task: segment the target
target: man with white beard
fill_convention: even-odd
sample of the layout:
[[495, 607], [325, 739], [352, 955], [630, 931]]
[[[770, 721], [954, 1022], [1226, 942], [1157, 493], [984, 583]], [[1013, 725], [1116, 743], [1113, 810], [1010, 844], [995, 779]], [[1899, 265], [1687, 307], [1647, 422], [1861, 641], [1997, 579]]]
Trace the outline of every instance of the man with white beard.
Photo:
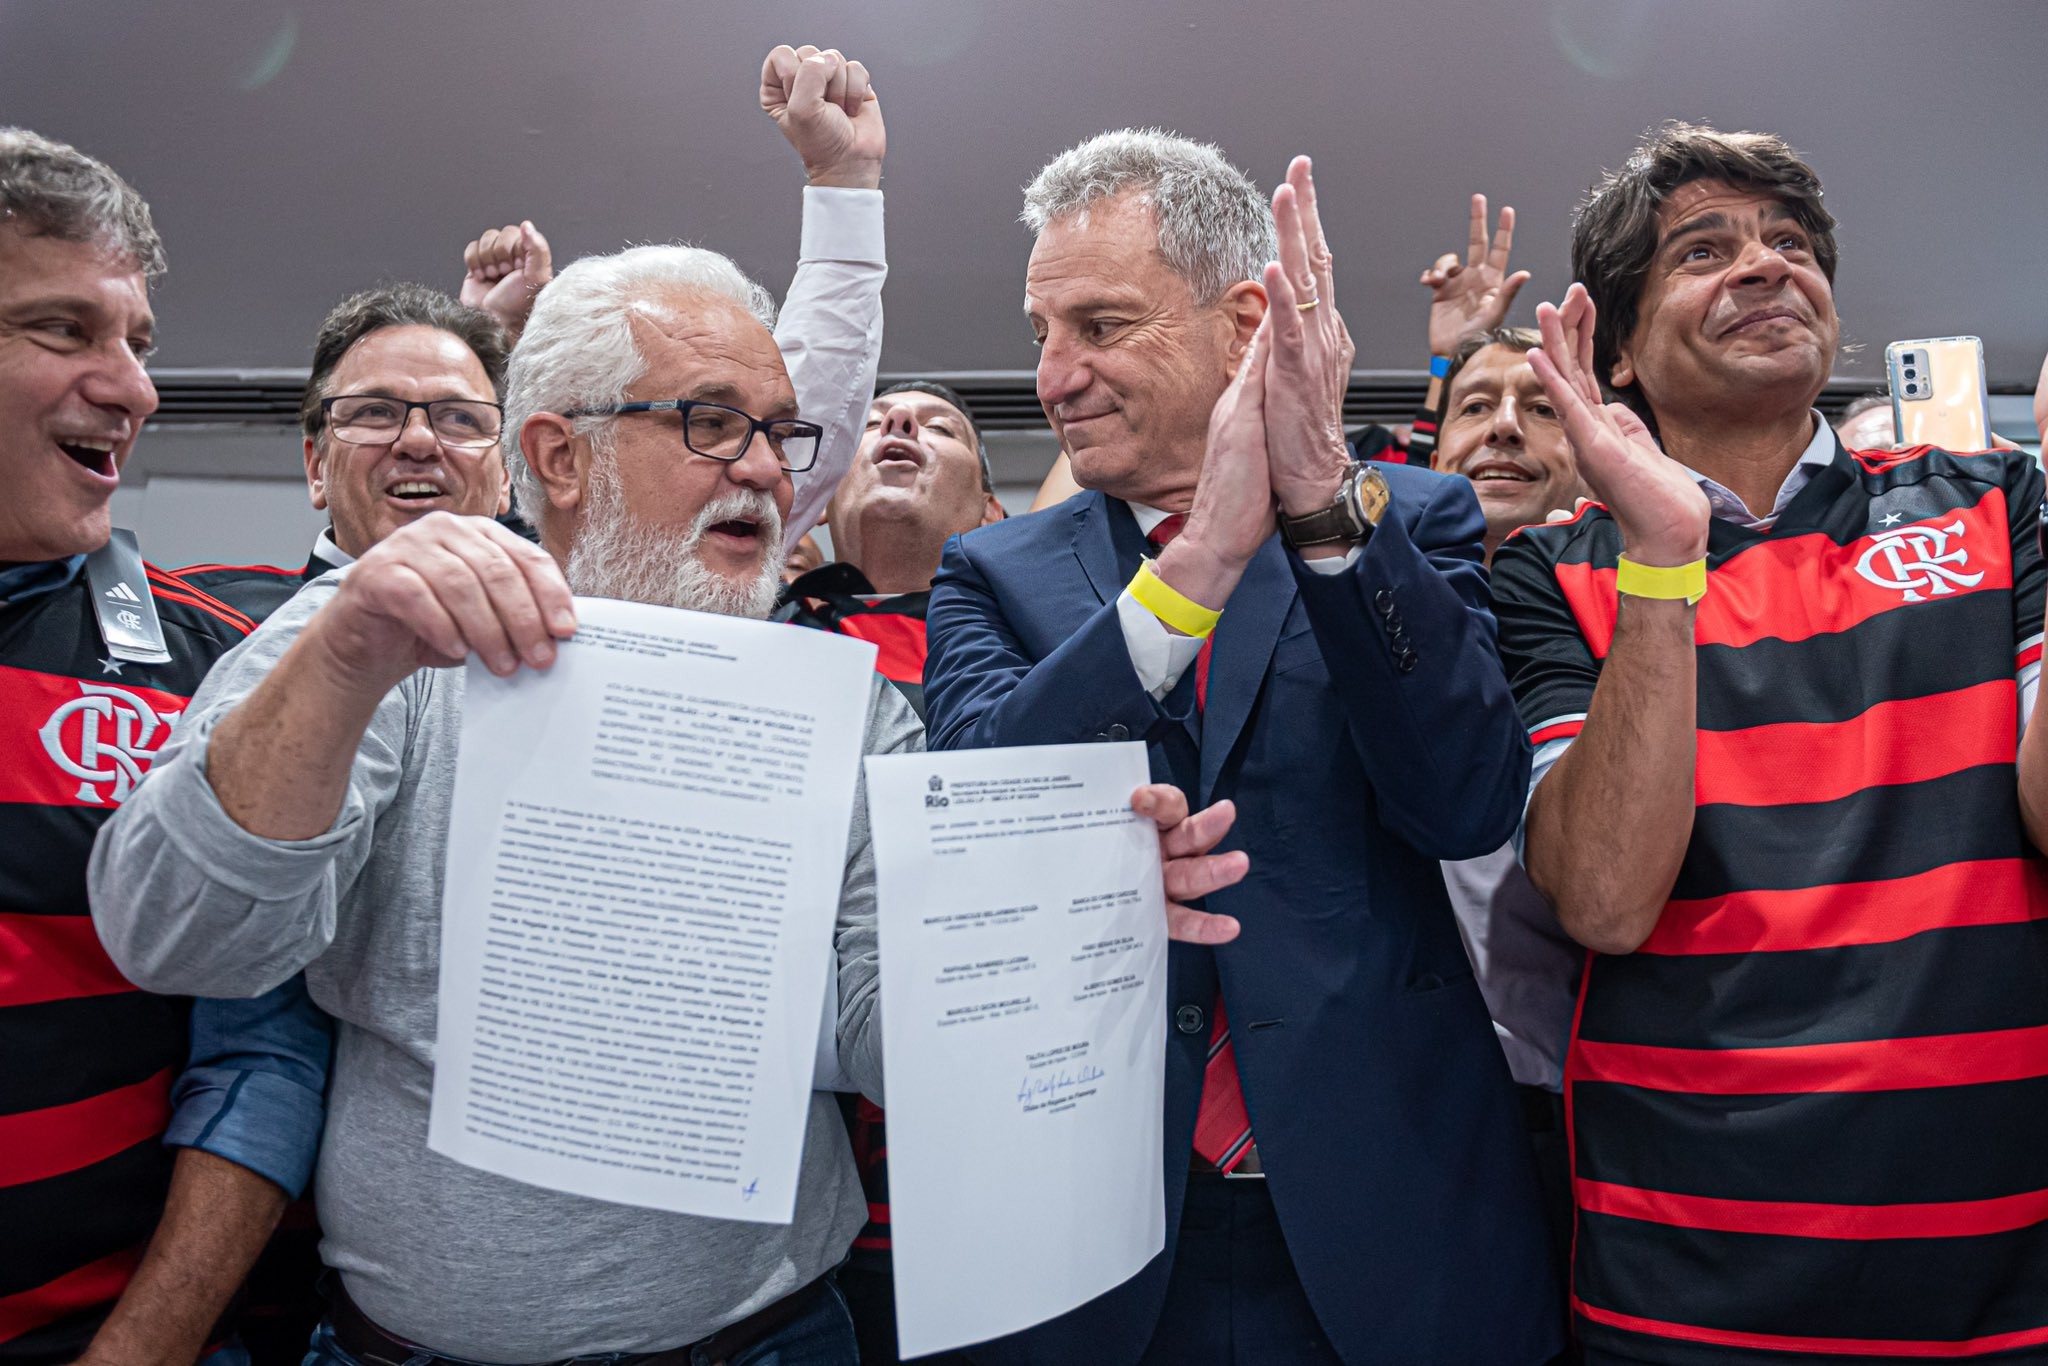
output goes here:
[[[317, 1191], [340, 1293], [307, 1361], [538, 1362], [620, 1353], [743, 1366], [855, 1362], [852, 1328], [830, 1275], [865, 1217], [858, 1179], [830, 1096], [813, 1096], [793, 1222], [784, 1226], [701, 1219], [563, 1195], [458, 1165], [425, 1146], [435, 1032], [442, 869], [460, 723], [463, 661], [473, 654], [498, 675], [548, 666], [576, 624], [571, 592], [764, 618], [774, 601], [794, 472], [815, 456], [818, 428], [799, 419], [765, 294], [724, 257], [697, 248], [649, 247], [576, 262], [543, 291], [508, 370], [509, 471], [542, 536], [537, 548], [485, 518], [436, 513], [393, 532], [345, 572], [310, 584], [207, 678], [175, 740], [98, 843], [93, 867], [94, 915], [115, 963], [146, 988], [250, 995], [303, 970], [315, 1000], [341, 1022]], [[856, 801], [838, 918], [837, 1061], [868, 1096], [882, 1099], [873, 864], [863, 797]], [[1245, 854], [1209, 855], [1232, 819], [1227, 805], [1190, 816], [1178, 790], [1148, 784], [1132, 802], [1160, 825], [1173, 935], [1213, 943], [1235, 935], [1236, 922], [1179, 905], [1242, 878]], [[905, 701], [877, 676], [869, 689], [866, 753], [921, 749], [923, 735]]]

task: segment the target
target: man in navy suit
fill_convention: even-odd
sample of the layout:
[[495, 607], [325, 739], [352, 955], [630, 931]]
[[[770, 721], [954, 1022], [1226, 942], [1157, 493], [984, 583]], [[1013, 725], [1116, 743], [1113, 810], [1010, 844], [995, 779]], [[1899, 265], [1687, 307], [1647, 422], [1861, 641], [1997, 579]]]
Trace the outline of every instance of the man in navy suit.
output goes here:
[[1086, 492], [1052, 508], [950, 541], [932, 594], [926, 691], [931, 742], [939, 749], [1142, 738], [1157, 777], [1237, 808], [1231, 846], [1251, 852], [1250, 876], [1208, 903], [1243, 926], [1235, 942], [1171, 949], [1165, 1131], [1166, 1252], [1127, 1284], [1048, 1324], [971, 1350], [976, 1362], [1269, 1366], [1314, 1362], [1535, 1363], [1559, 1351], [1560, 1301], [1513, 1089], [1448, 906], [1437, 861], [1493, 851], [1516, 826], [1530, 757], [1495, 651], [1481, 559], [1482, 516], [1468, 484], [1419, 470], [1349, 461], [1340, 413], [1351, 357], [1304, 158], [1268, 203], [1215, 149], [1156, 132], [1107, 133], [1053, 160], [1027, 191], [1026, 220], [1036, 231], [1025, 308], [1041, 348], [1038, 394]]

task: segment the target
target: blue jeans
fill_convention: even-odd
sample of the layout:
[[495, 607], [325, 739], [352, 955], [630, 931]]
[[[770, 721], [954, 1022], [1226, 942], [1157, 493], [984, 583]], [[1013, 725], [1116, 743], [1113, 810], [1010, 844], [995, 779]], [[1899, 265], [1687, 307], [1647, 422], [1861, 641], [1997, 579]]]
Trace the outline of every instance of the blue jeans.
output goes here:
[[[851, 1316], [836, 1285], [827, 1281], [828, 1294], [808, 1314], [724, 1363], [716, 1363], [698, 1351], [692, 1351], [693, 1366], [858, 1366], [858, 1353]], [[334, 1342], [331, 1324], [324, 1321], [315, 1332], [302, 1366], [365, 1366]], [[603, 1353], [573, 1358], [581, 1366], [604, 1366], [635, 1354]], [[434, 1359], [424, 1354], [418, 1360], [422, 1362]]]

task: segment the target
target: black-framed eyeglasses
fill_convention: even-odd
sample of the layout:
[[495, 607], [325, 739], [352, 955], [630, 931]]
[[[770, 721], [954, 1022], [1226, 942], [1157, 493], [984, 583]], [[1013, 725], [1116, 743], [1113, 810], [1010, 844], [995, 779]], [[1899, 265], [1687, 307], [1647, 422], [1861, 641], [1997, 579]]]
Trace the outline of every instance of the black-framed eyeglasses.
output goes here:
[[697, 455], [728, 462], [740, 460], [758, 433], [764, 436], [783, 469], [794, 474], [807, 471], [815, 464], [824, 431], [818, 424], [796, 419], [761, 420], [741, 410], [715, 403], [678, 398], [575, 410], [561, 415], [567, 418], [616, 416], [644, 412], [677, 414], [686, 448]]
[[378, 445], [396, 442], [403, 432], [414, 409], [424, 410], [431, 431], [443, 446], [460, 449], [485, 449], [499, 442], [504, 418], [500, 404], [464, 399], [412, 401], [380, 394], [333, 395], [322, 400], [320, 406], [326, 425], [335, 437], [350, 444]]

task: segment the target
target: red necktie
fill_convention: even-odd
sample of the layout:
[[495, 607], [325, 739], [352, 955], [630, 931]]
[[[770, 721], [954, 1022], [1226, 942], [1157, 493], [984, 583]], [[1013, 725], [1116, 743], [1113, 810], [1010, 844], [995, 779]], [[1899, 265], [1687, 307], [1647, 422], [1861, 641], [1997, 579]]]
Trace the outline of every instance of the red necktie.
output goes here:
[[[1250, 1120], [1236, 1064], [1220, 987], [1213, 1006], [1214, 1018], [1194, 1139], [1194, 1150], [1222, 1172], [1231, 1171], [1252, 1148], [1253, 1142]], [[1205, 706], [1214, 633], [1202, 643], [1196, 662], [1198, 710]], [[1184, 514], [1170, 514], [1147, 535], [1150, 543], [1163, 548], [1179, 534], [1187, 522]]]

